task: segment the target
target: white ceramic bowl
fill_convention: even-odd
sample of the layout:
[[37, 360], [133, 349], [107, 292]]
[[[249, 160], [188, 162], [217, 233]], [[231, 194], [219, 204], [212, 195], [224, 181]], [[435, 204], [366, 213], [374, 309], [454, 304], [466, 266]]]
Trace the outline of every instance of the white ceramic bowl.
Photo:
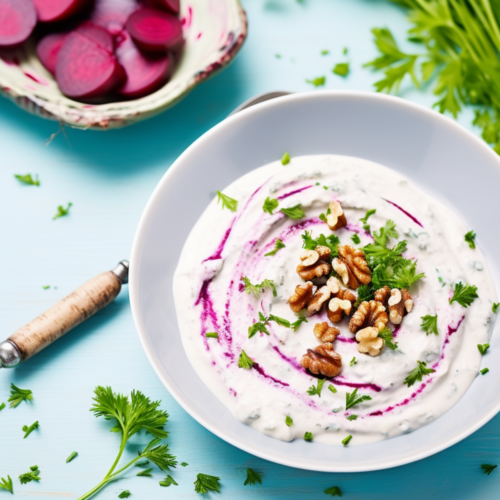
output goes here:
[[103, 130], [122, 127], [155, 116], [176, 103], [198, 84], [219, 71], [230, 63], [245, 41], [247, 33], [247, 18], [239, 0], [181, 0], [181, 8], [180, 17], [183, 22], [183, 29], [185, 41], [182, 57], [171, 79], [159, 90], [147, 96], [132, 100], [95, 105], [90, 105], [72, 100], [61, 94], [54, 78], [41, 64], [36, 54], [34, 40], [29, 40], [25, 46], [9, 56], [0, 55], [0, 93], [27, 111], [45, 118], [57, 120], [76, 128]]
[[163, 383], [185, 410], [209, 430], [230, 443], [250, 453], [285, 465], [321, 471], [348, 472], [374, 470], [397, 466], [429, 456], [458, 442], [482, 426], [500, 410], [500, 335], [495, 332], [483, 364], [491, 369], [487, 375], [478, 377], [458, 404], [433, 423], [409, 434], [372, 444], [344, 448], [299, 440], [290, 443], [278, 441], [240, 423], [205, 386], [188, 361], [181, 342], [172, 295], [172, 279], [182, 247], [192, 227], [215, 193], [249, 171], [279, 158], [287, 150], [292, 156], [318, 154], [336, 154], [361, 157], [388, 166], [412, 179], [415, 183], [455, 209], [478, 234], [478, 243], [487, 258], [496, 284], [500, 283], [500, 272], [495, 256], [500, 246], [500, 233], [496, 228], [500, 205], [500, 161], [497, 155], [479, 139], [446, 117], [402, 99], [373, 93], [318, 91], [279, 98], [242, 111], [219, 124], [191, 145], [168, 170], [154, 192], [143, 214], [135, 239], [131, 260], [130, 293], [133, 315], [140, 338], [149, 359]]

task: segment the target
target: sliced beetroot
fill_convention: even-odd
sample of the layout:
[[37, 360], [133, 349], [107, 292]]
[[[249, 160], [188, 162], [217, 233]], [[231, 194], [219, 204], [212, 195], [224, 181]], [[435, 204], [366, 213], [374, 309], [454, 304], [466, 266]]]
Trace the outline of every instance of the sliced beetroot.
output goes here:
[[57, 55], [67, 34], [57, 33], [47, 35], [41, 39], [37, 45], [36, 50], [38, 56], [42, 64], [50, 73], [55, 74]]
[[0, 47], [14, 47], [24, 42], [32, 33], [37, 21], [37, 15], [35, 7], [32, 0], [0, 0]]
[[130, 15], [126, 23], [126, 29], [138, 47], [145, 52], [160, 53], [164, 53], [168, 50], [176, 50], [182, 45], [183, 39], [181, 23], [178, 18], [171, 14], [163, 11], [149, 8], [141, 8]]
[[116, 50], [116, 56], [119, 62], [124, 68], [127, 78], [123, 86], [118, 89], [118, 93], [123, 96], [129, 98], [136, 98], [144, 96], [157, 90], [166, 83], [171, 74], [173, 65], [173, 58], [170, 54], [157, 56], [147, 55], [143, 55], [137, 48], [128, 33], [124, 32], [124, 39]]
[[88, 4], [90, 0], [33, 0], [37, 11], [39, 22], [55, 22], [64, 20], [76, 14]]
[[178, 0], [149, 0], [150, 5], [157, 8], [164, 10], [166, 10], [176, 15], [179, 15], [180, 9], [180, 1]]
[[114, 47], [113, 38], [109, 32], [104, 28], [93, 23], [89, 21], [86, 21], [79, 26], [76, 31], [82, 35], [92, 40], [105, 49], [110, 52], [114, 52]]
[[123, 69], [112, 52], [107, 50], [91, 39], [81, 34], [77, 30], [67, 35], [58, 54], [56, 68], [56, 80], [62, 93], [69, 97], [81, 100], [103, 96], [113, 90], [123, 82], [125, 74]]

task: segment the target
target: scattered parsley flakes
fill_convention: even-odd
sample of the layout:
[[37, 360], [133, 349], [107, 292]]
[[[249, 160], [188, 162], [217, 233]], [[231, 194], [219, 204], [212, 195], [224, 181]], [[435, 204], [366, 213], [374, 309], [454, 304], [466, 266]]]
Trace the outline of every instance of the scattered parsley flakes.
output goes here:
[[493, 303], [492, 306], [492, 311], [493, 313], [497, 313], [500, 306], [500, 303]]
[[453, 291], [453, 295], [449, 302], [450, 304], [456, 302], [465, 308], [471, 305], [474, 300], [478, 297], [477, 291], [477, 287], [473, 285], [465, 284], [465, 285], [461, 282], [456, 283]]
[[349, 63], [339, 63], [335, 65], [336, 66], [332, 69], [332, 73], [336, 74], [336, 75], [344, 77], [347, 76], [350, 70], [349, 65]]
[[264, 256], [274, 256], [280, 249], [285, 248], [286, 245], [278, 238], [275, 242], [275, 249], [265, 254]]
[[23, 401], [33, 401], [32, 391], [28, 389], [21, 389], [15, 385], [16, 384], [11, 383], [10, 396], [8, 400], [11, 408], [15, 408]]
[[346, 47], [344, 47], [342, 53], [345, 55], [349, 54], [348, 53], [348, 48]]
[[478, 344], [477, 347], [482, 356], [483, 355], [487, 352], [488, 348], [489, 350], [490, 344], [488, 343], [484, 343], [486, 344]]
[[405, 379], [403, 383], [410, 387], [418, 381], [422, 381], [422, 377], [431, 373], [435, 372], [435, 370], [431, 368], [426, 368], [426, 362], [417, 361], [417, 367], [411, 371]]
[[259, 317], [260, 321], [254, 323], [249, 327], [248, 332], [248, 338], [252, 338], [255, 334], [259, 332], [264, 333], [267, 335], [271, 335], [270, 334], [266, 327], [268, 320], [260, 311], [259, 313]]
[[254, 363], [252, 359], [248, 356], [244, 350], [242, 350], [238, 360], [238, 364], [239, 368], [250, 369], [251, 369]]
[[168, 487], [171, 485], [175, 485], [177, 486], [178, 484], [172, 477], [171, 475], [167, 475], [164, 480], [159, 482], [159, 485], [163, 487]]
[[42, 286], [43, 291], [44, 290], [46, 290], [50, 289], [50, 285], [44, 285], [46, 286]]
[[373, 299], [374, 295], [374, 291], [373, 286], [369, 285], [361, 285], [357, 290], [358, 295], [354, 307], [356, 310], [363, 301], [369, 301]]
[[333, 486], [335, 487], [331, 487], [325, 490], [324, 491], [325, 494], [330, 495], [333, 497], [336, 496], [342, 497], [342, 493], [339, 487], [337, 486]]
[[313, 439], [313, 434], [310, 432], [305, 432], [304, 436], [304, 440], [308, 442], [311, 442]]
[[250, 484], [251, 485], [255, 485], [257, 481], [259, 484], [263, 484], [262, 483], [261, 473], [257, 472], [250, 468], [247, 468], [247, 477], [244, 483], [244, 485]]
[[279, 206], [279, 202], [277, 198], [272, 199], [269, 197], [267, 197], [262, 207], [263, 211], [272, 215], [274, 210]]
[[182, 462], [180, 465], [183, 467], [185, 467], [189, 465], [187, 462]]
[[482, 469], [484, 474], [490, 475], [493, 470], [497, 468], [497, 465], [483, 464], [481, 465], [481, 469]]
[[123, 490], [118, 496], [118, 498], [128, 498], [131, 494], [129, 490]]
[[217, 203], [221, 202], [222, 209], [227, 209], [233, 212], [236, 212], [237, 210], [238, 201], [224, 194], [220, 191], [217, 191]]
[[20, 475], [19, 478], [21, 484], [26, 484], [32, 481], [40, 481], [40, 470], [37, 468], [39, 467], [35, 465], [30, 467], [30, 471], [26, 473]]
[[304, 217], [305, 216], [305, 212], [301, 209], [301, 204], [298, 204], [293, 207], [287, 208], [282, 208], [280, 211], [285, 215], [293, 219], [299, 219]]
[[243, 281], [245, 290], [248, 294], [252, 294], [257, 297], [267, 289], [271, 289], [275, 298], [277, 295], [276, 287], [274, 281], [266, 279], [259, 284], [253, 285], [247, 277], [242, 277], [241, 280]]
[[209, 492], [209, 491], [220, 492], [220, 478], [215, 476], [199, 473], [195, 482], [194, 481], [195, 489], [195, 493], [205, 494]]
[[398, 346], [397, 342], [393, 342], [393, 331], [386, 327], [381, 331], [379, 332], [378, 337], [382, 338], [384, 340], [385, 344], [389, 349], [393, 350], [397, 350]]
[[352, 438], [352, 435], [348, 435], [347, 437], [342, 440], [342, 444], [345, 446], [347, 446], [350, 442]]
[[40, 422], [36, 421], [34, 423], [29, 426], [25, 425], [22, 427], [22, 431], [25, 432], [24, 438], [22, 439], [25, 439], [35, 430], [39, 428], [39, 423]]
[[295, 333], [303, 322], [308, 322], [307, 318], [304, 316], [299, 316], [299, 317], [295, 322], [291, 323], [290, 327], [292, 328]]
[[358, 416], [354, 414], [349, 416], [346, 418], [350, 421], [356, 420], [358, 417]]
[[370, 233], [370, 227], [367, 222], [369, 217], [370, 217], [376, 213], [376, 209], [372, 209], [368, 210], [363, 218], [359, 219], [363, 224], [363, 228], [366, 232]]
[[308, 394], [312, 396], [317, 395], [321, 398], [321, 393], [323, 386], [325, 382], [325, 379], [321, 379], [317, 381], [317, 386], [311, 385], [307, 391]]
[[54, 216], [52, 220], [59, 219], [57, 218], [63, 217], [68, 215], [72, 204], [70, 201], [65, 209], [62, 205], [60, 205], [58, 206], [56, 215]]
[[321, 55], [327, 55], [331, 52], [330, 51], [325, 49], [326, 50], [322, 50], [321, 53]]
[[317, 77], [313, 79], [306, 79], [306, 83], [308, 83], [314, 85], [315, 87], [324, 86], [326, 81], [326, 77], [324, 76], [320, 76], [322, 77]]
[[475, 241], [476, 235], [476, 233], [472, 230], [465, 234], [464, 239], [469, 245], [469, 246], [471, 249], [475, 249], [476, 247]]
[[352, 240], [354, 244], [360, 244], [361, 241], [359, 235], [356, 233], [355, 233], [351, 236], [351, 240]]
[[285, 422], [288, 427], [292, 426], [293, 424], [293, 420], [290, 416], [286, 416]]
[[328, 387], [329, 390], [333, 393], [337, 393], [337, 390], [333, 384], [330, 384]]
[[214, 338], [218, 339], [219, 337], [218, 333], [216, 332], [207, 332], [205, 335], [206, 338]]
[[36, 186], [40, 186], [40, 182], [38, 178], [38, 175], [36, 175], [36, 179], [33, 179], [32, 175], [29, 173], [30, 174], [23, 175], [19, 175], [15, 174], [14, 177], [22, 183], [28, 185]]
[[6, 405], [3, 401], [0, 405], [0, 411], [2, 411], [6, 406]]
[[326, 223], [327, 223], [327, 218], [325, 214], [323, 213], [321, 213], [318, 218], [322, 221]]
[[437, 323], [438, 317], [437, 313], [435, 316], [427, 315], [421, 317], [422, 322], [420, 326], [428, 336], [430, 334], [432, 333], [436, 335], [439, 335]]
[[11, 478], [9, 474], [7, 477], [7, 479], [1, 478], [0, 481], [0, 489], [6, 490], [9, 491], [13, 494], [14, 493], [13, 488], [13, 483]]
[[152, 477], [151, 471], [152, 473], [153, 469], [154, 468], [150, 468], [146, 469], [137, 473], [136, 476], [143, 477]]
[[357, 362], [356, 357], [353, 357], [350, 362], [350, 364], [349, 362], [350, 366], [353, 366], [357, 364]]
[[291, 323], [287, 319], [276, 316], [271, 314], [268, 318], [268, 321], [273, 321], [277, 323], [278, 325], [283, 326], [287, 328], [289, 328], [291, 327]]
[[281, 161], [282, 165], [287, 165], [291, 160], [290, 156], [288, 152], [285, 152], [282, 156]]
[[489, 369], [487, 368], [483, 368], [485, 369], [480, 370], [481, 375], [484, 375], [489, 372]]
[[364, 401], [368, 401], [372, 399], [370, 396], [366, 395], [362, 395], [358, 398], [357, 393], [358, 389], [357, 388], [351, 393], [347, 392], [346, 395], [346, 410], [355, 406], [363, 402]]
[[71, 453], [66, 460], [66, 463], [68, 463], [72, 461], [72, 460], [78, 456], [78, 453], [75, 451]]

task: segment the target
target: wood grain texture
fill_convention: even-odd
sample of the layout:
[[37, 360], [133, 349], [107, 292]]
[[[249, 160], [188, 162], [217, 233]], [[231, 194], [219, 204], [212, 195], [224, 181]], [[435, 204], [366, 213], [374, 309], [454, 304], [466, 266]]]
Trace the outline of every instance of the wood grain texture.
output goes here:
[[15, 332], [9, 339], [20, 349], [24, 361], [43, 349], [94, 314], [115, 299], [121, 289], [121, 281], [113, 272], [109, 271], [100, 274], [90, 280], [73, 292], [65, 297], [55, 305]]

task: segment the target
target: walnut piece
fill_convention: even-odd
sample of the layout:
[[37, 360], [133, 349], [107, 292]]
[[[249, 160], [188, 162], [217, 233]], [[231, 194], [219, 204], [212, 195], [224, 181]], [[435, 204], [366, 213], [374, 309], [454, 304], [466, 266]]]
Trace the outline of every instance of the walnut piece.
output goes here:
[[371, 281], [371, 272], [368, 266], [364, 252], [360, 249], [356, 249], [348, 245], [343, 245], [338, 247], [339, 257], [333, 260], [332, 264], [334, 269], [341, 277], [344, 285], [350, 287], [348, 288], [357, 289], [361, 284], [368, 285]]
[[308, 313], [313, 314], [320, 311], [323, 305], [330, 299], [331, 293], [330, 289], [326, 286], [322, 286], [324, 287], [319, 288], [307, 304], [307, 309]]
[[314, 335], [323, 343], [329, 342], [333, 342], [339, 334], [341, 332], [338, 328], [331, 326], [325, 321], [325, 322], [315, 324], [313, 331]]
[[391, 292], [390, 288], [386, 285], [385, 286], [381, 288], [374, 293], [374, 300], [381, 303], [385, 306], [387, 306], [387, 301], [391, 293]]
[[369, 302], [365, 301], [361, 303], [357, 310], [352, 317], [349, 323], [349, 330], [353, 333], [355, 333], [359, 330], [370, 326], [375, 327], [380, 331], [387, 325], [388, 320], [388, 316], [386, 312], [386, 308], [379, 302], [373, 300]]
[[406, 313], [411, 313], [412, 309], [413, 311], [414, 302], [411, 296], [407, 290], [405, 289], [401, 289], [402, 297], [404, 302]]
[[301, 311], [305, 307], [307, 303], [311, 298], [313, 294], [313, 284], [310, 282], [305, 282], [307, 283], [296, 286], [294, 294], [289, 298], [288, 302], [292, 311], [297, 313]]
[[397, 325], [401, 323], [403, 319], [404, 315], [412, 311], [413, 307], [413, 301], [411, 296], [405, 288], [400, 290], [395, 288], [390, 291], [390, 296], [387, 302], [389, 311], [389, 318], [393, 324]]
[[316, 263], [319, 259], [319, 253], [314, 250], [304, 250], [300, 256], [301, 262], [302, 260], [302, 265], [308, 267]]
[[376, 327], [367, 327], [360, 330], [356, 333], [356, 339], [359, 343], [357, 347], [359, 352], [364, 354], [368, 354], [371, 356], [377, 356], [379, 355], [384, 344], [384, 340], [382, 338], [378, 337], [379, 331]]
[[317, 263], [310, 266], [304, 266], [302, 263], [297, 266], [297, 272], [301, 278], [307, 281], [314, 279], [316, 277], [320, 277], [324, 275], [328, 275], [330, 273], [331, 267], [329, 263], [319, 260]]
[[336, 297], [329, 301], [328, 311], [327, 314], [330, 321], [334, 323], [337, 323], [341, 321], [344, 315], [350, 315], [352, 307], [352, 302], [348, 300], [343, 300], [338, 297]]
[[326, 218], [326, 222], [328, 226], [331, 230], [336, 230], [346, 226], [347, 222], [345, 215], [340, 203], [336, 201], [332, 201], [329, 205], [327, 212]]
[[342, 359], [340, 355], [334, 351], [332, 343], [325, 343], [318, 346], [313, 350], [311, 349], [307, 349], [307, 353], [302, 357], [301, 362], [302, 367], [308, 370], [313, 374], [318, 375], [320, 374], [326, 377], [331, 378], [337, 376], [340, 372], [342, 368]]

